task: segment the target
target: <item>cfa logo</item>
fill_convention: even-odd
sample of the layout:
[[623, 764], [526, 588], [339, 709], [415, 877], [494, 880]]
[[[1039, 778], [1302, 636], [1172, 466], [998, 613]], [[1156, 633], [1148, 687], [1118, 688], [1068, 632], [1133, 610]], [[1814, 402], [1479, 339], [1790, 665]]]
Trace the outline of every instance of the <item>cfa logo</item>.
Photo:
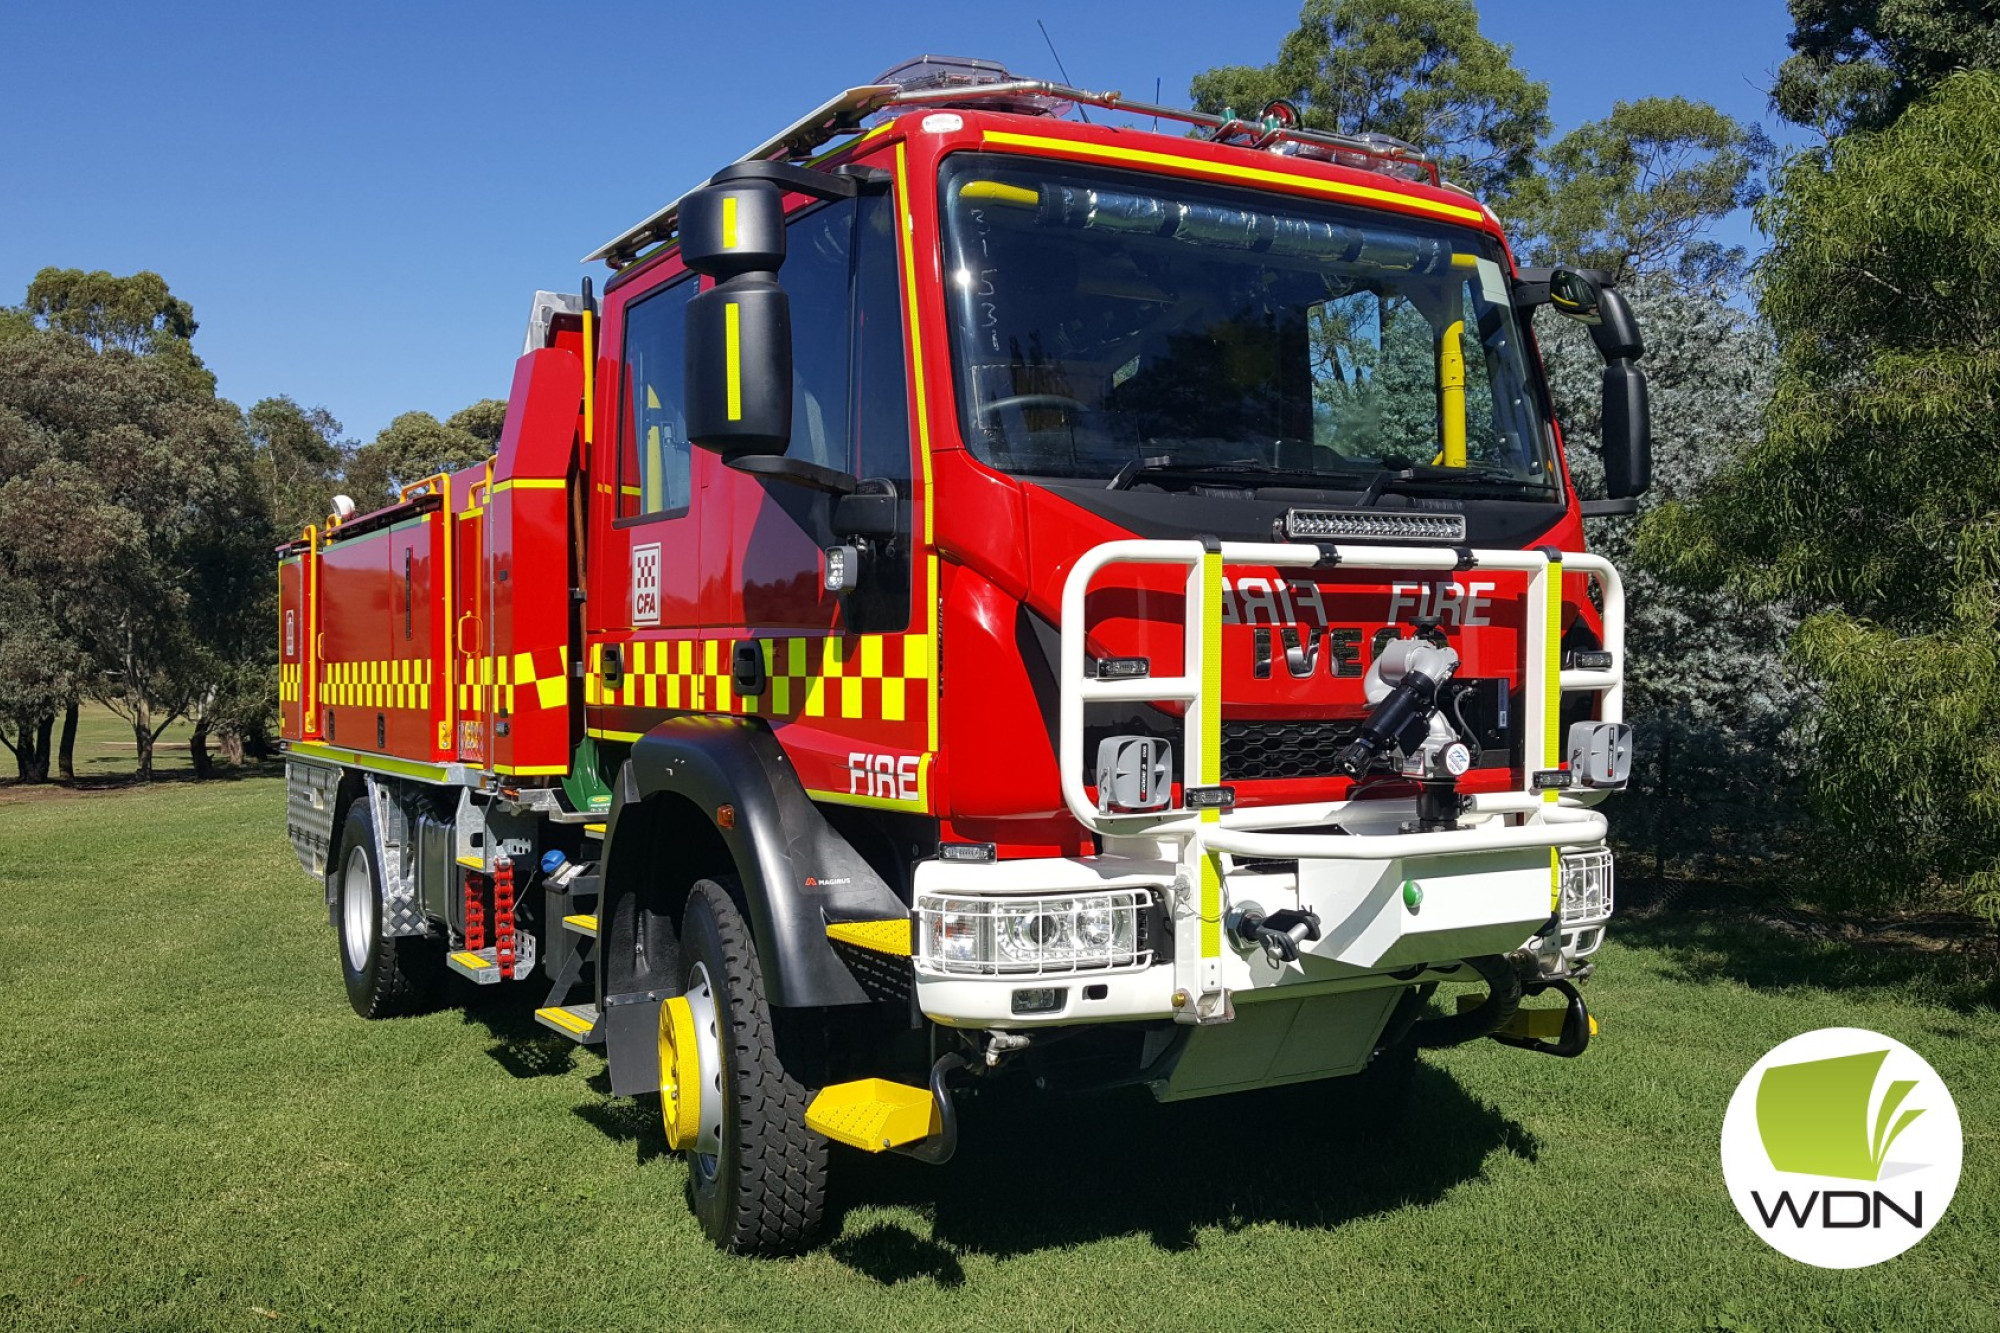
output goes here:
[[1891, 1038], [1861, 1029], [1831, 1027], [1788, 1039], [1763, 1057], [1742, 1079], [1726, 1111], [1721, 1138], [1722, 1165], [1733, 1203], [1752, 1230], [1779, 1251], [1799, 1261], [1825, 1268], [1859, 1268], [1887, 1260], [1918, 1243], [1937, 1222], [1953, 1197], [1961, 1170], [1962, 1136], [1954, 1101], [1934, 1070], [1917, 1054]]

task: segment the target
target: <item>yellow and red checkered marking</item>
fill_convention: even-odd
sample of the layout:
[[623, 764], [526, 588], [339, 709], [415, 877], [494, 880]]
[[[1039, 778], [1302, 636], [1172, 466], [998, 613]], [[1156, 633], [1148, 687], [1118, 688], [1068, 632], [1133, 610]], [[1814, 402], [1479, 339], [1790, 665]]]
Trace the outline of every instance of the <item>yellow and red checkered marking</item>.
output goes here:
[[622, 678], [614, 689], [603, 676], [605, 643], [592, 644], [584, 690], [586, 704], [769, 716], [901, 721], [924, 717], [932, 666], [929, 640], [921, 635], [867, 635], [817, 638], [794, 637], [756, 640], [765, 660], [767, 682], [763, 695], [748, 697], [735, 694], [731, 664], [734, 641], [636, 640], [617, 645], [624, 660]]
[[324, 662], [318, 692], [321, 705], [429, 710], [432, 675], [431, 662], [427, 659], [396, 659], [379, 661]]
[[569, 658], [566, 645], [500, 656], [469, 659], [462, 664], [467, 678], [458, 683], [458, 709], [464, 713], [495, 711], [511, 715], [523, 708], [549, 710], [567, 707]]

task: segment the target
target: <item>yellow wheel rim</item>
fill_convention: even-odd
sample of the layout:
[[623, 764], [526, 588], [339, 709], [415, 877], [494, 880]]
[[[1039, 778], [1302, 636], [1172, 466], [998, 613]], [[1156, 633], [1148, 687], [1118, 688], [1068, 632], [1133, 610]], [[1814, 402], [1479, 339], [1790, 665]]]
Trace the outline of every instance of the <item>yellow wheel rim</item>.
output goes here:
[[692, 1144], [698, 1135], [701, 1109], [701, 1074], [694, 1016], [686, 998], [678, 996], [665, 1000], [660, 1010], [659, 1053], [661, 1076], [661, 1103], [665, 1134], [671, 1149], [679, 1150]]

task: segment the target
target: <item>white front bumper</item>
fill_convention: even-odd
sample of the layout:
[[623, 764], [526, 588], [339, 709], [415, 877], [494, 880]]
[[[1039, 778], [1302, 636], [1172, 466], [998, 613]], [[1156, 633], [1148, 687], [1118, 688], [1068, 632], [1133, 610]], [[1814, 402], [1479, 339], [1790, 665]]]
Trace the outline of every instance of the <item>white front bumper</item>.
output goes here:
[[[1199, 897], [1174, 861], [1102, 856], [977, 863], [928, 862], [918, 868], [915, 976], [919, 1007], [931, 1020], [947, 1026], [1011, 1028], [1186, 1017], [1186, 974], [1169, 957], [1179, 921], [1199, 912]], [[1550, 848], [1363, 860], [1301, 860], [1296, 875], [1226, 868], [1223, 875], [1224, 931], [1219, 966], [1221, 987], [1237, 1006], [1284, 994], [1295, 996], [1408, 985], [1447, 978], [1461, 959], [1510, 952], [1524, 944], [1555, 912], [1559, 885]], [[926, 924], [941, 900], [1036, 898], [1135, 889], [1152, 892], [1158, 904], [1147, 955], [1119, 967], [1064, 963], [1052, 967], [946, 962]], [[1313, 911], [1320, 919], [1320, 938], [1304, 942], [1297, 962], [1273, 961], [1262, 948], [1239, 939], [1232, 928], [1244, 909]], [[1019, 1013], [1017, 992], [1061, 991], [1059, 1005], [1039, 1012]]]

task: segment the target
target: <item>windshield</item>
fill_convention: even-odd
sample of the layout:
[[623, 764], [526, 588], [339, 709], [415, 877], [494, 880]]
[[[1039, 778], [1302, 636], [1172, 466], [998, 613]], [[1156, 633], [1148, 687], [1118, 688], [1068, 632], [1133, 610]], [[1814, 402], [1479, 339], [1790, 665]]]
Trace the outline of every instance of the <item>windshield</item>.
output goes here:
[[1470, 230], [1377, 212], [1150, 176], [986, 155], [954, 155], [944, 171], [948, 290], [964, 438], [980, 460], [1014, 474], [1170, 486], [1220, 474], [1373, 494], [1392, 489], [1545, 501], [1554, 497], [1556, 468], [1523, 354], [1498, 243]]

